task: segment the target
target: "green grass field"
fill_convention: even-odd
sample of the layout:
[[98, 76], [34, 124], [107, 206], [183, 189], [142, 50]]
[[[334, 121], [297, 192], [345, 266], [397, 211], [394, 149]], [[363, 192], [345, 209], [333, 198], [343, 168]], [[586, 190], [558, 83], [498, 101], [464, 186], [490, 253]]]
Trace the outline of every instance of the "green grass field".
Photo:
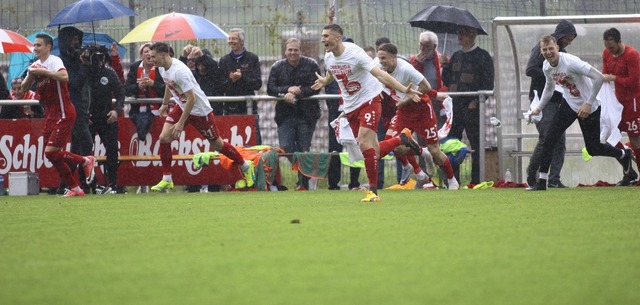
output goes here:
[[82, 198], [64, 198], [56, 196], [0, 197], [0, 304], [173, 304], [546, 304], [640, 304], [640, 207], [637, 188], [579, 188], [530, 193], [520, 189], [438, 191], [381, 191], [382, 203], [359, 203], [362, 193], [351, 191], [141, 194], [89, 196]]

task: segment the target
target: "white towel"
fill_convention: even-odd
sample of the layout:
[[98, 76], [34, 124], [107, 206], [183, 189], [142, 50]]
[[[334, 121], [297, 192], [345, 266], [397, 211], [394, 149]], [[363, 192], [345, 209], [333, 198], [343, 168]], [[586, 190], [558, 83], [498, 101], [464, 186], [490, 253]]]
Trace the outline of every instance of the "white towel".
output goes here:
[[443, 140], [447, 137], [450, 130], [453, 117], [452, 104], [452, 99], [451, 97], [447, 97], [443, 102], [443, 107], [440, 111], [442, 115], [443, 109], [446, 116], [446, 120], [443, 125], [438, 131], [438, 134], [439, 140]]
[[364, 156], [363, 156], [356, 139], [346, 117], [343, 116], [336, 119], [329, 124], [334, 130], [338, 143], [342, 144], [344, 151], [348, 152], [350, 164], [357, 161], [364, 160]]
[[613, 86], [608, 82], [604, 82], [598, 96], [599, 100], [601, 101], [600, 134], [600, 143], [608, 143], [613, 146], [614, 146], [621, 140], [622, 136], [618, 126], [621, 120], [623, 107], [616, 98]]

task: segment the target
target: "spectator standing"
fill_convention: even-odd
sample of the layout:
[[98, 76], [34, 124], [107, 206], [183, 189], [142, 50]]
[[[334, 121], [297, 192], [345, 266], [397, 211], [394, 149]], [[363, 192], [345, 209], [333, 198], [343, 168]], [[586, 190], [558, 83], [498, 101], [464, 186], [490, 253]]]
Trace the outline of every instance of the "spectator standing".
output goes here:
[[[105, 175], [105, 187], [102, 191], [101, 194], [118, 193], [124, 193], [124, 188], [117, 186], [117, 172], [119, 164], [118, 157], [119, 153], [118, 140], [118, 117], [122, 112], [124, 105], [125, 91], [120, 79], [114, 69], [105, 64], [110, 51], [102, 47], [92, 48], [86, 51], [84, 59], [89, 61], [85, 63], [89, 66], [88, 81], [91, 91], [90, 118], [90, 131], [93, 136], [98, 135], [105, 147], [106, 152]], [[112, 98], [116, 99], [115, 107], [112, 102]]]
[[[316, 78], [316, 74], [320, 72], [317, 62], [311, 58], [301, 55], [301, 41], [296, 38], [290, 38], [285, 43], [285, 59], [278, 60], [271, 68], [268, 80], [267, 91], [268, 95], [285, 98], [276, 103], [275, 110], [275, 121], [278, 126], [278, 135], [280, 147], [288, 153], [299, 152], [309, 152], [317, 121], [320, 117], [319, 100], [305, 100], [305, 98], [319, 93], [319, 90], [310, 89]], [[309, 190], [309, 177], [305, 176], [299, 172], [297, 190]]]
[[[440, 62], [443, 66], [442, 76], [443, 82], [451, 92], [475, 92], [481, 90], [493, 90], [494, 82], [494, 71], [492, 58], [488, 52], [476, 45], [475, 41], [478, 32], [475, 28], [460, 26], [458, 30], [458, 40], [462, 49], [455, 52], [449, 61], [445, 56], [441, 56]], [[453, 137], [461, 140], [464, 130], [474, 152], [472, 156], [472, 163], [471, 184], [480, 184], [479, 171], [479, 150], [485, 147], [479, 147], [480, 138], [479, 129], [480, 123], [479, 103], [477, 96], [459, 97], [453, 98], [453, 119], [449, 137]], [[459, 165], [453, 165], [457, 180], [460, 181], [459, 170]]]
[[[253, 187], [255, 174], [251, 160], [246, 162], [232, 144], [223, 141], [218, 132], [214, 120], [214, 116], [211, 106], [192, 73], [185, 64], [169, 55], [169, 46], [162, 42], [156, 42], [151, 47], [150, 55], [166, 84], [162, 105], [159, 110], [162, 117], [166, 117], [160, 137], [160, 154], [163, 171], [163, 177], [161, 181], [150, 189], [154, 191], [171, 190], [174, 186], [171, 171], [172, 155], [171, 142], [180, 136], [186, 124], [192, 124], [210, 143], [213, 149], [230, 158], [234, 163], [242, 169], [248, 187]], [[171, 96], [176, 100], [177, 107], [173, 107], [167, 115], [168, 104]]]
[[[223, 96], [224, 92], [223, 83], [226, 78], [223, 72], [219, 67], [218, 63], [213, 57], [203, 50], [203, 56], [197, 57], [195, 61], [196, 69], [194, 73], [196, 80], [204, 92], [206, 96]], [[217, 102], [210, 102], [210, 103], [215, 115], [223, 115], [223, 103]]]
[[[60, 57], [67, 71], [69, 80], [68, 81], [69, 94], [76, 111], [76, 119], [72, 134], [71, 148], [71, 152], [80, 155], [89, 155], [92, 151], [92, 143], [93, 143], [89, 129], [89, 110], [90, 96], [86, 66], [81, 61], [83, 32], [75, 27], [69, 26], [60, 29], [58, 38], [60, 54]], [[85, 182], [84, 172], [80, 171], [80, 182], [84, 190], [89, 189]], [[70, 164], [72, 172], [75, 172], [76, 165]], [[59, 192], [64, 189], [61, 185]]]
[[84, 196], [84, 192], [73, 175], [67, 162], [84, 166], [83, 167], [87, 185], [91, 183], [94, 177], [94, 168], [95, 158], [91, 156], [84, 157], [64, 150], [70, 139], [76, 117], [75, 109], [71, 101], [67, 83], [69, 79], [67, 71], [61, 59], [51, 54], [53, 39], [47, 34], [37, 34], [34, 45], [34, 53], [37, 61], [30, 66], [26, 77], [21, 85], [23, 91], [27, 92], [35, 82], [37, 92], [41, 97], [40, 101], [45, 107], [45, 126], [43, 132], [43, 136], [46, 142], [45, 151], [45, 157], [51, 162], [70, 190], [64, 194], [65, 197]]
[[[538, 141], [531, 157], [529, 165], [527, 169], [527, 182], [530, 187], [535, 184], [546, 133], [550, 126], [558, 110], [563, 98], [561, 91], [555, 90], [548, 104], [543, 110], [543, 115], [541, 120], [535, 124], [539, 134]], [[526, 75], [531, 77], [531, 82], [529, 94], [530, 101], [534, 100], [534, 91], [537, 91], [539, 97], [544, 89], [546, 80], [542, 69], [545, 59], [540, 50], [539, 42], [532, 48], [526, 70]], [[565, 157], [566, 145], [566, 134], [562, 133], [553, 150], [552, 160], [549, 172], [549, 176], [548, 187], [555, 188], [565, 188], [566, 186], [561, 182], [560, 175], [563, 165]], [[566, 52], [565, 48], [570, 45], [577, 36], [576, 28], [569, 20], [562, 20], [556, 27], [552, 35], [558, 43], [560, 52]]]
[[[223, 86], [226, 96], [246, 96], [255, 95], [255, 91], [259, 90], [262, 86], [260, 62], [258, 56], [245, 48], [245, 32], [239, 28], [234, 28], [229, 31], [228, 43], [231, 49], [229, 53], [220, 58], [219, 64], [220, 68], [226, 76]], [[224, 102], [224, 115], [248, 115], [246, 102], [242, 101], [240, 102]], [[261, 138], [259, 126], [258, 109], [256, 101], [252, 101], [252, 110], [251, 114], [256, 115], [256, 126], [257, 144], [261, 144]]]
[[[443, 85], [440, 61], [441, 54], [437, 51], [438, 41], [438, 37], [434, 32], [428, 31], [424, 31], [419, 36], [419, 53], [410, 57], [409, 61], [415, 69], [422, 73], [432, 87], [439, 92], [445, 92], [449, 89]], [[442, 126], [446, 120], [446, 116], [442, 112], [443, 107], [441, 102], [432, 100], [435, 112], [438, 118], [438, 127]]]
[[[625, 131], [629, 137], [632, 148], [635, 153], [637, 166], [640, 170], [640, 102], [638, 101], [640, 93], [640, 57], [637, 50], [631, 46], [622, 43], [620, 31], [615, 28], [610, 28], [604, 32], [603, 37], [605, 48], [602, 55], [603, 61], [603, 72], [605, 81], [613, 82], [615, 90], [616, 97], [623, 106], [622, 118], [618, 127], [621, 131]], [[617, 184], [620, 186], [628, 186], [638, 178], [638, 174], [631, 168]], [[616, 148], [624, 148], [623, 143], [617, 143]]]
[[328, 70], [325, 77], [318, 74], [318, 78], [312, 87], [313, 90], [318, 90], [331, 83], [335, 77], [340, 87], [342, 97], [344, 101], [344, 112], [357, 139], [364, 158], [365, 166], [370, 188], [362, 202], [378, 202], [380, 198], [377, 193], [378, 159], [388, 153], [402, 143], [415, 149], [419, 148], [415, 141], [403, 131], [399, 138], [393, 138], [379, 143], [377, 139], [377, 131], [379, 116], [381, 112], [381, 101], [380, 94], [383, 88], [382, 83], [394, 89], [407, 94], [408, 98], [416, 101], [420, 101], [419, 92], [412, 90], [410, 86], [405, 87], [379, 68], [371, 58], [367, 56], [363, 49], [354, 44], [342, 42], [343, 30], [338, 24], [324, 26], [321, 39], [326, 51], [325, 58], [325, 63]]
[[600, 118], [601, 108], [597, 95], [604, 81], [604, 76], [597, 70], [590, 65], [574, 55], [560, 52], [555, 37], [548, 35], [542, 38], [540, 42], [541, 52], [545, 58], [543, 69], [546, 81], [539, 105], [532, 108], [531, 115], [537, 115], [547, 105], [552, 96], [556, 86], [562, 86], [564, 99], [561, 103], [552, 123], [545, 136], [539, 170], [539, 178], [535, 185], [528, 187], [527, 191], [538, 191], [547, 189], [548, 174], [552, 157], [552, 151], [561, 134], [577, 119], [583, 134], [585, 145], [588, 153], [593, 156], [606, 156], [617, 158], [623, 165], [623, 170], [626, 175], [631, 167], [632, 150], [628, 149], [619, 149], [607, 144], [600, 143]]

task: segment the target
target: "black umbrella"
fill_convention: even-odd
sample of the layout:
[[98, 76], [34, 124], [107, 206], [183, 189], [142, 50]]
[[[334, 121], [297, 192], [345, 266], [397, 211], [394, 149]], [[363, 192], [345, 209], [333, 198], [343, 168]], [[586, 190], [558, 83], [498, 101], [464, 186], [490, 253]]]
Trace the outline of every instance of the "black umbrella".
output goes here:
[[445, 6], [437, 5], [435, 6], [431, 6], [421, 11], [409, 20], [410, 25], [413, 27], [419, 27], [437, 33], [446, 33], [457, 34], [459, 26], [464, 26], [474, 28], [478, 30], [478, 34], [483, 35], [488, 35], [479, 22], [468, 10], [450, 6]]

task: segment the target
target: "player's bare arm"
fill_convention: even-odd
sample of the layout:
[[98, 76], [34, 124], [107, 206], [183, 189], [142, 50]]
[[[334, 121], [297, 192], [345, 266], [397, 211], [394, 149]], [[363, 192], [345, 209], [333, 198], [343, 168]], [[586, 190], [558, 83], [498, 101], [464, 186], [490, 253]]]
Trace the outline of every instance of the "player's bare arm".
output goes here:
[[327, 72], [325, 77], [316, 72], [317, 79], [311, 87], [314, 90], [319, 90], [324, 87], [331, 83], [334, 79], [332, 74], [328, 71]]
[[406, 94], [408, 98], [416, 102], [420, 101], [420, 97], [422, 93], [416, 90], [412, 89], [413, 85], [414, 84], [410, 83], [406, 86], [403, 85], [385, 71], [384, 71], [378, 67], [374, 67], [370, 72], [374, 76], [381, 82], [385, 85]]
[[183, 93], [186, 99], [186, 102], [184, 106], [183, 112], [180, 118], [171, 128], [172, 136], [176, 139], [184, 129], [186, 123], [195, 104], [195, 98], [196, 100], [195, 94], [192, 89]]
[[170, 101], [171, 95], [171, 94], [170, 90], [168, 86], [166, 86], [162, 104], [159, 109], [160, 116], [164, 118], [165, 117], [167, 117], [168, 113], [168, 106]]

